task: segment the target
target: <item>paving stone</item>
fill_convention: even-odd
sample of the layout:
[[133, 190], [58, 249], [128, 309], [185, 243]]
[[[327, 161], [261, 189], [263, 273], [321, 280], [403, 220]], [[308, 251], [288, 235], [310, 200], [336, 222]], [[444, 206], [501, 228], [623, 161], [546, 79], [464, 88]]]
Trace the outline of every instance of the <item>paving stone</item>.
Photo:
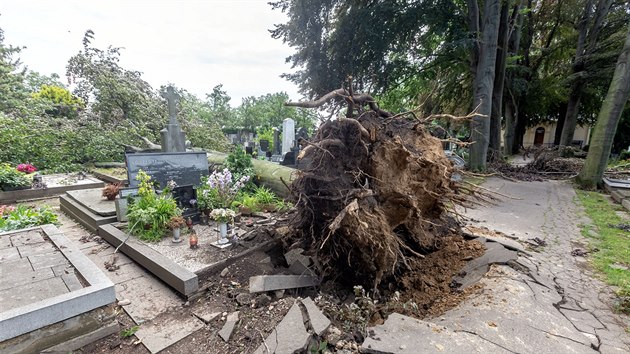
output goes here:
[[65, 284], [61, 278], [53, 277], [54, 278], [45, 279], [37, 282], [24, 284], [0, 291], [0, 303], [3, 309], [6, 307], [8, 309], [16, 308], [45, 299], [69, 292]]
[[182, 318], [180, 314], [172, 313], [165, 313], [165, 314], [153, 320], [149, 323], [141, 325], [135, 335], [145, 346], [151, 353], [157, 353], [185, 338], [195, 332], [204, 327], [204, 323], [193, 316], [186, 316]]
[[13, 246], [11, 242], [11, 238], [6, 236], [0, 236], [0, 249], [8, 248]]
[[331, 322], [319, 309], [309, 296], [301, 301], [306, 308], [310, 323], [314, 331], [317, 335], [321, 336], [326, 329], [330, 326]]
[[65, 274], [61, 276], [61, 278], [64, 282], [70, 291], [74, 291], [78, 290], [83, 289], [83, 286], [77, 277], [74, 273], [70, 273], [72, 274]]
[[45, 242], [42, 234], [38, 231], [29, 231], [27, 232], [23, 232], [16, 234], [11, 235], [10, 238], [13, 246], [17, 247], [25, 245], [38, 243]]
[[388, 318], [383, 325], [368, 328], [368, 336], [361, 346], [361, 353], [385, 353], [408, 354], [445, 352], [446, 353], [471, 353], [475, 352], [488, 353], [510, 353], [510, 351], [484, 340], [473, 334], [462, 332], [455, 332], [444, 327], [436, 324], [393, 313]]
[[458, 284], [460, 284], [460, 288], [465, 288], [478, 282], [487, 272], [490, 264], [504, 264], [509, 261], [517, 259], [518, 255], [517, 252], [507, 249], [501, 244], [493, 242], [487, 242], [486, 245], [487, 250], [482, 256], [472, 260], [465, 265], [461, 272], [464, 276], [456, 276], [453, 280]]
[[203, 322], [207, 324], [211, 322], [222, 314], [222, 312], [217, 312], [212, 309], [204, 307], [198, 310], [193, 311], [193, 314], [203, 321]]
[[20, 254], [17, 249], [18, 248], [12, 247], [8, 248], [0, 249], [0, 263], [3, 262], [19, 260], [21, 258]]
[[284, 289], [290, 289], [314, 286], [318, 285], [318, 281], [316, 277], [305, 275], [263, 275], [261, 276], [256, 276], [250, 277], [249, 284], [249, 291], [253, 293], [256, 292], [270, 291]]
[[50, 253], [54, 253], [56, 250], [55, 246], [49, 242], [42, 242], [40, 243], [30, 244], [19, 246], [17, 248], [22, 258], [26, 258], [26, 257], [39, 254]]
[[280, 323], [274, 328], [269, 336], [265, 340], [265, 342], [258, 347], [254, 354], [269, 354], [274, 353], [278, 354], [291, 353], [304, 350], [308, 342], [310, 336], [305, 327], [301, 309], [296, 302], [289, 310]]
[[140, 324], [153, 319], [161, 313], [171, 308], [180, 306], [183, 302], [173, 291], [169, 289], [161, 282], [150, 274], [148, 273], [143, 276], [122, 282], [115, 285], [116, 295], [119, 300], [126, 299], [130, 299], [132, 304], [125, 306], [125, 310], [137, 324]]
[[1, 277], [0, 286], [0, 290], [4, 290], [10, 288], [20, 286], [29, 283], [36, 282], [55, 277], [53, 271], [49, 268], [40, 269], [36, 271], [33, 271], [27, 259], [23, 259], [17, 262], [8, 262], [17, 265], [12, 271], [5, 271], [3, 266], [7, 266], [7, 263], [4, 264], [0, 263], [0, 273]]
[[229, 342], [230, 338], [239, 319], [239, 310], [228, 315], [225, 323], [221, 330], [217, 333], [224, 341]]
[[34, 270], [45, 268], [49, 268], [54, 266], [63, 265], [69, 265], [68, 261], [62, 253], [58, 251], [54, 253], [37, 254], [27, 257], [31, 264]]

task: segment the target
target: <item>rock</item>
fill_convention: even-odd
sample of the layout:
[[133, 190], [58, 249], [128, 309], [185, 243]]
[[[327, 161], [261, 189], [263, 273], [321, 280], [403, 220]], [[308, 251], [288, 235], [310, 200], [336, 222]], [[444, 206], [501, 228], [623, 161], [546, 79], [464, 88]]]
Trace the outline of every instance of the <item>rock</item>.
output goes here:
[[269, 291], [284, 289], [289, 289], [306, 287], [317, 286], [319, 283], [316, 277], [305, 275], [264, 275], [262, 276], [256, 276], [250, 277], [249, 286], [250, 293]]
[[198, 311], [194, 311], [193, 313], [196, 317], [200, 319], [206, 324], [207, 324], [214, 320], [222, 315], [221, 312], [212, 312], [211, 309], [206, 308], [202, 308], [202, 309]]
[[285, 317], [282, 320], [254, 353], [256, 354], [279, 353], [292, 353], [304, 350], [306, 347], [310, 336], [304, 325], [302, 313], [298, 304], [296, 302], [289, 310]]
[[257, 308], [266, 306], [270, 304], [271, 302], [271, 297], [265, 294], [262, 294], [255, 298], [255, 307]]
[[227, 316], [226, 322], [222, 328], [218, 333], [221, 338], [226, 342], [228, 342], [229, 341], [231, 336], [238, 321], [239, 311], [237, 311], [232, 313]]
[[236, 301], [239, 305], [244, 306], [249, 305], [251, 301], [251, 295], [247, 293], [241, 293], [236, 296]]
[[331, 324], [331, 322], [318, 308], [310, 297], [308, 297], [304, 299], [303, 298], [302, 303], [306, 308], [310, 323], [313, 328], [314, 332], [319, 336], [321, 336]]
[[229, 270], [227, 267], [223, 269], [220, 273], [220, 277], [224, 277], [228, 275], [229, 271]]
[[277, 300], [282, 299], [284, 296], [285, 291], [283, 290], [278, 290], [274, 292], [274, 295]]
[[118, 301], [117, 305], [120, 306], [124, 306], [129, 305], [131, 304], [131, 300], [127, 299], [123, 299], [123, 300]]

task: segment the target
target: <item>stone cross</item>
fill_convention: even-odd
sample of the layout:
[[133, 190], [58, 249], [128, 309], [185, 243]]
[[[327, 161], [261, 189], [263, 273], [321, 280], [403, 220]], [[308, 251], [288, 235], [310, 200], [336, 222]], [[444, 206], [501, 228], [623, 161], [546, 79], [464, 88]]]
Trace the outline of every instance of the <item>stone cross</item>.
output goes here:
[[282, 154], [289, 152], [293, 146], [295, 138], [295, 122], [291, 118], [287, 118], [283, 120], [282, 137]]
[[167, 101], [169, 116], [169, 122], [166, 128], [161, 130], [162, 152], [186, 152], [185, 139], [185, 134], [181, 129], [177, 120], [177, 102], [180, 98], [174, 90], [172, 86], [167, 87], [167, 93], [163, 96]]

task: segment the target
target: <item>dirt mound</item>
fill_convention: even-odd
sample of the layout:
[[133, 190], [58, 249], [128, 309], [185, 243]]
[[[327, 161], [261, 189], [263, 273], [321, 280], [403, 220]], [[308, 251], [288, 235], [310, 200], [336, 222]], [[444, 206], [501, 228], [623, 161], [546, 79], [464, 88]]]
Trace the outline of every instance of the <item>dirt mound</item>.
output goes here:
[[306, 168], [298, 174], [291, 187], [296, 199], [298, 217], [294, 223], [297, 242], [318, 260], [322, 275], [338, 279], [348, 285], [362, 285], [369, 289], [404, 288], [419, 290], [434, 299], [444, 292], [448, 292], [452, 275], [458, 272], [466, 256], [456, 251], [466, 243], [461, 238], [458, 224], [448, 211], [456, 203], [466, 203], [468, 199], [459, 186], [451, 180], [452, 164], [444, 154], [441, 140], [430, 135], [422, 121], [403, 116], [394, 116], [371, 105], [369, 110], [362, 110], [357, 96], [351, 96], [351, 113], [345, 117], [323, 123], [312, 141], [307, 143], [299, 157], [308, 162]]

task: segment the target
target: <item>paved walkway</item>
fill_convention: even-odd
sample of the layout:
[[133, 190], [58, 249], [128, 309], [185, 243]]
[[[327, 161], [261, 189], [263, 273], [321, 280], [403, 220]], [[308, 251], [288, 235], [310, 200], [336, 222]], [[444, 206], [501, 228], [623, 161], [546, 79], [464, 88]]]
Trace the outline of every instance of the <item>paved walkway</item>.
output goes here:
[[[110, 278], [115, 285], [116, 296], [119, 301], [128, 300], [123, 308], [140, 328], [136, 335], [149, 350], [153, 353], [160, 351], [203, 327], [205, 323], [193, 316], [180, 316], [169, 320], [169, 326], [165, 327], [155, 326], [154, 322], [162, 322], [165, 316], [174, 310], [181, 310], [185, 305], [186, 301], [176, 295], [175, 292], [158, 279], [120, 252], [115, 253], [117, 258], [115, 264], [120, 267], [114, 271], [108, 271], [105, 267], [105, 262], [111, 262], [114, 248], [105, 241], [97, 242], [99, 238], [82, 227], [58, 209], [58, 198], [45, 200], [41, 202], [55, 207], [62, 225], [58, 228], [83, 251], [106, 276]], [[141, 348], [137, 348], [139, 353], [146, 352]]]
[[624, 331], [630, 324], [627, 317], [622, 318], [611, 311], [613, 299], [611, 288], [598, 279], [590, 269], [586, 258], [571, 255], [572, 249], [584, 247], [588, 242], [581, 234], [578, 225], [591, 223], [578, 203], [576, 195], [570, 183], [557, 181], [539, 182], [512, 182], [492, 177], [483, 186], [518, 199], [503, 199], [498, 205], [487, 208], [467, 211], [467, 215], [478, 220], [477, 224], [515, 236], [521, 241], [527, 241], [537, 237], [547, 243], [530, 257], [520, 257], [519, 262], [524, 268], [502, 266], [494, 268], [485, 278], [486, 288], [483, 295], [476, 299], [472, 299], [448, 315], [451, 319], [466, 315], [480, 315], [461, 319], [458, 323], [492, 342], [512, 352], [566, 352], [585, 353], [598, 351], [604, 353], [626, 353], [630, 351], [630, 335]]

